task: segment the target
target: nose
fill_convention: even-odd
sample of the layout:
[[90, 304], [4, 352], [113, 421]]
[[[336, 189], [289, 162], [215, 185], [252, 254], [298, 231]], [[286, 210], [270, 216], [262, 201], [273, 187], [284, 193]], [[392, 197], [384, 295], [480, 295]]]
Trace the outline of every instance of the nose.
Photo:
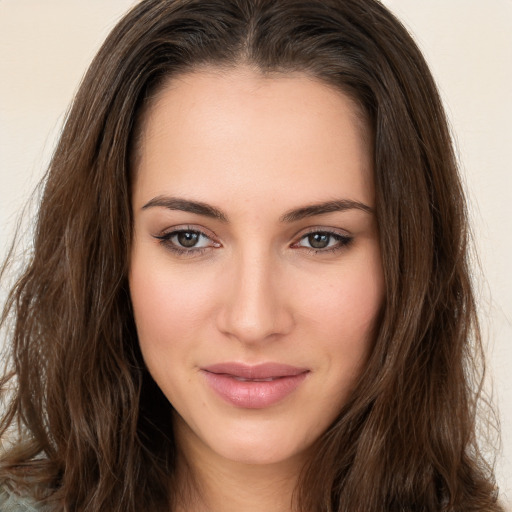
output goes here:
[[269, 255], [253, 252], [248, 252], [243, 256], [238, 257], [226, 275], [222, 277], [223, 281], [222, 292], [224, 293], [221, 310], [218, 319], [218, 329], [225, 334], [236, 339], [245, 344], [255, 344], [276, 339], [290, 332], [293, 328], [294, 318], [286, 292], [287, 290], [284, 273], [278, 262]]

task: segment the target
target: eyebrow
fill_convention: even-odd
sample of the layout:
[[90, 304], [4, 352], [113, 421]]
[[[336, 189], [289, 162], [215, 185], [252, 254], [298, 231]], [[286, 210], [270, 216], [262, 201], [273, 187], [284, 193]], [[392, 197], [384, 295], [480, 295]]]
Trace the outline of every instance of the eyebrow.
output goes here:
[[365, 212], [371, 214], [373, 213], [373, 209], [369, 206], [361, 202], [347, 199], [342, 199], [340, 200], [335, 200], [313, 204], [307, 206], [292, 210], [284, 214], [281, 218], [281, 222], [285, 222], [289, 223], [298, 221], [308, 217], [335, 212], [341, 212], [353, 209], [357, 209]]
[[[369, 206], [361, 202], [347, 199], [340, 200], [333, 200], [309, 205], [288, 211], [279, 220], [284, 223], [292, 223], [310, 217], [335, 212], [341, 212], [353, 209], [357, 209], [372, 214], [374, 210]], [[206, 203], [173, 197], [161, 196], [157, 196], [151, 200], [142, 207], [143, 210], [154, 207], [163, 207], [172, 210], [178, 210], [216, 219], [224, 222], [228, 222], [228, 216], [219, 209]]]
[[172, 210], [178, 210], [196, 214], [207, 217], [216, 219], [224, 222], [228, 221], [227, 216], [220, 210], [212, 206], [202, 202], [188, 200], [179, 198], [162, 196], [157, 196], [151, 200], [142, 207], [143, 210], [153, 207], [163, 207]]

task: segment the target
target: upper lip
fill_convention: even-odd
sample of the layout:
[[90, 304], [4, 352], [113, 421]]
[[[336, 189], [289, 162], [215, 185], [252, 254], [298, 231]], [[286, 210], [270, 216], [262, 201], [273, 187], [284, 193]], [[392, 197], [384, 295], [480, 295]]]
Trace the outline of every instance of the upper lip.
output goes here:
[[309, 371], [307, 368], [302, 368], [280, 363], [272, 362], [254, 365], [250, 365], [242, 363], [232, 362], [225, 362], [202, 367], [201, 370], [217, 374], [224, 374], [247, 379], [261, 379], [281, 377], [286, 377], [299, 375]]

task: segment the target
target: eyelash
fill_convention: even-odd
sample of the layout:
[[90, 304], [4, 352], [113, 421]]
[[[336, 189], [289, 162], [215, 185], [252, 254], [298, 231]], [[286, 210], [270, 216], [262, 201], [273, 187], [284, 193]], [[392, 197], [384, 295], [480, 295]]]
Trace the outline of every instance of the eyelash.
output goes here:
[[[292, 247], [300, 248], [311, 254], [331, 254], [346, 249], [353, 241], [353, 237], [336, 232], [323, 229], [313, 229], [301, 235], [301, 236], [298, 242], [294, 243]], [[311, 235], [325, 235], [336, 241], [337, 243], [331, 247], [319, 248], [299, 246], [299, 243]]]
[[194, 256], [202, 254], [212, 247], [211, 245], [204, 247], [194, 247], [186, 248], [177, 244], [172, 241], [172, 238], [179, 235], [179, 234], [186, 233], [197, 235], [203, 237], [213, 242], [214, 246], [213, 247], [221, 247], [220, 243], [214, 242], [212, 240], [212, 238], [201, 231], [196, 229], [187, 227], [173, 230], [163, 234], [154, 236], [159, 242], [162, 245], [167, 249], [178, 255], [183, 257]]
[[[201, 255], [209, 249], [214, 248], [221, 247], [221, 244], [213, 241], [211, 237], [199, 230], [191, 228], [185, 228], [174, 230], [163, 234], [154, 236], [165, 248], [182, 257]], [[311, 254], [319, 254], [335, 253], [348, 247], [353, 241], [353, 237], [328, 230], [315, 229], [302, 234], [298, 241], [290, 246], [294, 248], [299, 248], [306, 251]], [[187, 248], [178, 245], [172, 241], [172, 238], [184, 233], [194, 234], [210, 240], [214, 243], [205, 247], [191, 247]], [[297, 245], [302, 241], [308, 237], [316, 234], [321, 235], [325, 235], [338, 242], [331, 247], [320, 248], [308, 247]]]

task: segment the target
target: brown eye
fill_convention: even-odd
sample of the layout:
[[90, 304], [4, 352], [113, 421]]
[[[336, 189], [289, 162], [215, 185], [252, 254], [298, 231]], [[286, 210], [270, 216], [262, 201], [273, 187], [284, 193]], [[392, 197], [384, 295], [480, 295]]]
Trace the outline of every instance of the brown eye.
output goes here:
[[296, 247], [313, 250], [317, 252], [324, 252], [335, 251], [343, 248], [350, 244], [352, 237], [335, 232], [321, 231], [315, 231], [304, 235], [295, 246]]
[[326, 248], [329, 244], [331, 237], [331, 235], [327, 233], [313, 233], [308, 235], [308, 241], [311, 247], [317, 249], [321, 249]]
[[208, 236], [200, 231], [189, 229], [179, 229], [154, 237], [159, 240], [162, 245], [171, 250], [178, 253], [196, 253], [211, 248], [216, 248], [221, 247], [219, 243], [214, 241]]
[[178, 244], [184, 247], [189, 248], [196, 246], [198, 242], [200, 237], [200, 233], [192, 231], [179, 231], [176, 236], [176, 240]]

